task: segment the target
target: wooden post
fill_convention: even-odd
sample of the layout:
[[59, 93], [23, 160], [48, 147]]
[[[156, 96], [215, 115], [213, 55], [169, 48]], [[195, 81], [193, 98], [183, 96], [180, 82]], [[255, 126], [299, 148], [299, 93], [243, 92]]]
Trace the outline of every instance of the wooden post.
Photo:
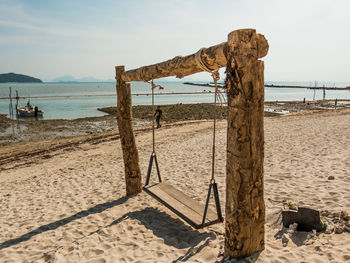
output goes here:
[[13, 88], [9, 87], [9, 100], [10, 98], [9, 111], [10, 119], [13, 119], [13, 111], [12, 96], [12, 89]]
[[[264, 63], [259, 60], [258, 37], [254, 29], [244, 29], [231, 32], [228, 37], [228, 43], [229, 49], [227, 55], [227, 89], [228, 111], [226, 185], [226, 211], [225, 234], [225, 246], [224, 257], [242, 258], [264, 249], [264, 233], [265, 215], [263, 173], [264, 149], [264, 128], [263, 124], [264, 104]], [[267, 45], [266, 54], [268, 49]]]
[[18, 116], [17, 117], [18, 113], [18, 109], [17, 111], [19, 98], [18, 94], [18, 90], [16, 90], [16, 119]]
[[116, 66], [115, 69], [116, 73], [117, 105], [117, 117], [118, 127], [120, 135], [120, 139], [123, 153], [123, 157], [125, 169], [126, 192], [126, 196], [139, 193], [142, 191], [141, 182], [141, 175], [139, 163], [139, 158], [134, 135], [132, 123], [132, 113], [131, 90], [130, 84], [124, 82], [121, 77], [124, 70], [124, 66]]

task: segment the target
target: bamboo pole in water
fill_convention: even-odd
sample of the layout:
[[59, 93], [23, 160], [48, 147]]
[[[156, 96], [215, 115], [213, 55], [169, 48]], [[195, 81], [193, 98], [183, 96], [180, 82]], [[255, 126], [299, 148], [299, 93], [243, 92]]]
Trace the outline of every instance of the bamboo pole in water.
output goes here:
[[9, 87], [9, 98], [10, 102], [9, 107], [9, 111], [10, 119], [13, 119], [13, 111], [12, 96], [12, 89], [13, 88]]
[[16, 117], [18, 117], [18, 103], [19, 99], [18, 90], [16, 90]]

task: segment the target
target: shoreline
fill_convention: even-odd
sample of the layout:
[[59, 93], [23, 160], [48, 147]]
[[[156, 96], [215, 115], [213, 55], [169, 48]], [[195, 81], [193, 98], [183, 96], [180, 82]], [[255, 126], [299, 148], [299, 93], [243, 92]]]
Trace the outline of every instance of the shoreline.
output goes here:
[[[73, 151], [80, 148], [83, 144], [95, 145], [119, 139], [119, 134], [117, 128], [113, 130], [82, 135], [56, 137], [52, 138], [40, 138], [24, 141], [20, 141], [4, 144], [0, 148], [0, 171], [9, 169], [8, 167], [12, 167], [11, 163], [16, 163], [15, 167], [19, 166], [26, 165], [39, 160], [48, 159], [60, 152]], [[350, 115], [350, 108], [346, 109], [328, 110], [316, 110], [300, 111], [288, 114], [272, 117], [265, 116], [265, 122], [269, 119], [292, 118], [298, 118], [309, 115], [313, 118], [317, 118], [317, 116], [330, 115]], [[164, 123], [159, 131], [169, 129], [173, 127], [185, 126], [197, 123], [198, 125], [201, 123], [210, 121], [212, 120], [194, 120], [176, 121]], [[141, 134], [149, 132], [152, 130], [151, 122], [147, 125], [139, 126], [134, 128], [135, 135], [138, 136]], [[225, 120], [222, 118], [221, 122]]]
[[[97, 109], [108, 114], [100, 117], [88, 117], [69, 120], [65, 119], [57, 119], [51, 120], [39, 119], [41, 120], [29, 119], [11, 120], [0, 113], [0, 145], [4, 146], [12, 144], [29, 142], [30, 141], [51, 140], [81, 136], [87, 136], [96, 134], [112, 132], [117, 130], [116, 113], [116, 107], [106, 107]], [[265, 117], [278, 117], [285, 114], [303, 112], [332, 110], [346, 108], [350, 107], [350, 100], [338, 100], [336, 109], [334, 104], [334, 100], [324, 100], [320, 101], [306, 101], [305, 103], [298, 101], [287, 101], [265, 102]], [[200, 103], [196, 104], [180, 104], [160, 105], [163, 111], [162, 123], [172, 123], [176, 122], [213, 119], [213, 104], [209, 103]], [[133, 123], [134, 127], [145, 127], [151, 125], [153, 112], [151, 105], [138, 105], [133, 107]], [[226, 106], [217, 108], [217, 119], [226, 119]]]
[[[350, 86], [342, 87], [334, 87], [326, 86], [322, 87], [312, 86], [292, 85], [286, 85], [270, 84], [266, 84], [265, 82], [264, 86], [266, 87], [277, 88], [288, 88], [307, 89], [311, 89], [338, 90], [350, 90]], [[200, 86], [207, 87], [211, 87], [215, 88], [215, 84], [214, 86], [213, 83], [201, 83], [187, 82], [183, 82], [184, 85]], [[219, 85], [217, 86], [221, 88], [225, 86], [219, 84]]]

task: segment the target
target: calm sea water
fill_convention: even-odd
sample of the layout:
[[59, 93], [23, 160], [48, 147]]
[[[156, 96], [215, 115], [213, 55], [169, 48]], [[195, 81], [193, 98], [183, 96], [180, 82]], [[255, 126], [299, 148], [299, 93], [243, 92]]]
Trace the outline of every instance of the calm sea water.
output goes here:
[[[105, 114], [97, 110], [98, 108], [116, 105], [116, 98], [115, 83], [110, 83], [33, 83], [29, 84], [11, 83], [0, 84], [0, 98], [8, 98], [9, 94], [9, 87], [12, 87], [12, 96], [15, 97], [15, 91], [18, 90], [19, 96], [27, 98], [19, 100], [19, 105], [25, 105], [29, 97], [31, 103], [44, 110], [44, 119], [70, 119], [95, 116], [101, 116]], [[272, 101], [303, 100], [312, 100], [314, 96], [314, 91], [306, 89], [265, 88], [265, 101]], [[167, 95], [155, 96], [156, 104], [196, 103], [209, 102], [213, 102], [213, 94], [188, 94], [184, 95]], [[195, 92], [213, 90], [214, 88], [188, 85], [185, 85], [181, 82], [156, 82], [165, 88], [160, 92]], [[151, 92], [150, 85], [140, 82], [132, 82], [132, 94], [143, 94]], [[326, 90], [326, 99], [350, 99], [350, 91], [332, 91]], [[133, 95], [132, 99], [133, 105], [147, 105], [151, 104], [151, 96], [139, 95]], [[9, 99], [0, 99], [0, 113], [9, 114]], [[323, 90], [316, 90], [315, 95], [315, 99], [323, 99]], [[341, 87], [348, 85], [347, 83], [321, 83], [327, 85]], [[285, 83], [274, 82], [273, 84], [304, 85], [310, 85], [310, 83]], [[65, 97], [53, 97], [55, 96], [67, 96]]]

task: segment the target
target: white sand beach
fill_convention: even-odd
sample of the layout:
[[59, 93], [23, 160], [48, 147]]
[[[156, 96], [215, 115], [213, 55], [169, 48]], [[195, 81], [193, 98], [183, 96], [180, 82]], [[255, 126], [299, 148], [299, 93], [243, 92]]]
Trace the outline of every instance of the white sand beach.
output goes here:
[[[120, 140], [111, 140], [97, 144], [83, 143], [79, 146], [56, 151], [44, 156], [34, 156], [25, 162], [11, 162], [0, 167], [0, 262], [192, 262], [219, 262], [223, 260], [224, 224], [218, 224], [196, 231], [145, 192], [125, 198], [124, 170]], [[310, 239], [307, 232], [294, 232], [285, 248], [280, 237], [284, 232], [281, 222], [281, 211], [285, 203], [291, 203], [333, 213], [344, 211], [350, 214], [350, 109], [314, 113], [298, 114], [273, 118], [265, 118], [265, 189], [266, 219], [265, 250], [248, 260], [252, 262], [294, 263], [299, 262], [350, 262], [350, 233], [346, 231], [340, 234], [322, 232]], [[199, 121], [181, 125], [165, 126], [156, 131], [157, 144], [156, 149], [162, 177], [193, 198], [204, 203], [210, 178], [212, 131], [212, 121]], [[223, 212], [225, 206], [226, 122], [221, 120], [218, 124], [216, 175]], [[137, 133], [136, 137], [144, 181], [152, 146], [151, 131]], [[329, 180], [329, 176], [334, 176], [334, 180]], [[154, 172], [152, 179], [157, 180]]]

